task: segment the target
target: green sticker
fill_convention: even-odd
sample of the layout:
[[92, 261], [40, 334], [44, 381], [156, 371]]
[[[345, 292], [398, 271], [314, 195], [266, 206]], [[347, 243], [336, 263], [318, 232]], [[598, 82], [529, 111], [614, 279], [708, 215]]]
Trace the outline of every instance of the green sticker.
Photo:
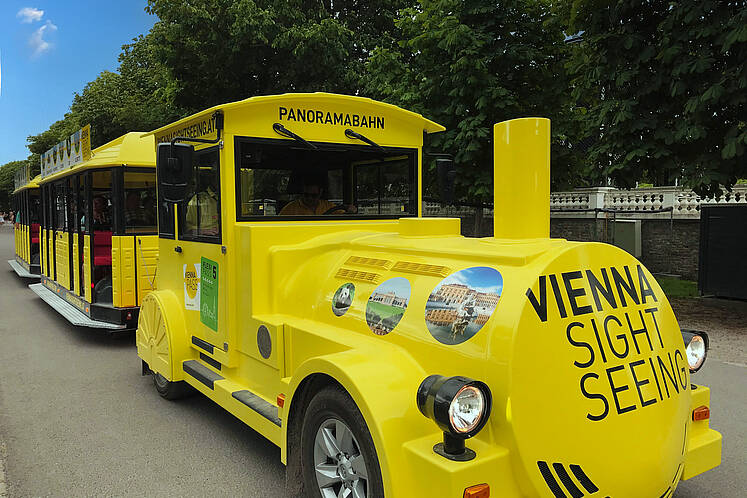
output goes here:
[[200, 277], [201, 281], [200, 298], [200, 321], [212, 329], [217, 332], [218, 326], [218, 263], [203, 257], [201, 259], [201, 273]]

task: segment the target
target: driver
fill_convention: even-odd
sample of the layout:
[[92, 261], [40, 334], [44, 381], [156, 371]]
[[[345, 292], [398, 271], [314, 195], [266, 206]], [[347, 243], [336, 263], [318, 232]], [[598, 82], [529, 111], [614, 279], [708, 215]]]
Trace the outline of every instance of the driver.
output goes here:
[[357, 212], [356, 206], [349, 205], [345, 206], [336, 204], [325, 199], [321, 198], [323, 190], [323, 182], [317, 175], [305, 175], [303, 179], [303, 192], [299, 198], [285, 205], [279, 213], [282, 216], [309, 216], [329, 214], [344, 212], [349, 213], [353, 213]]

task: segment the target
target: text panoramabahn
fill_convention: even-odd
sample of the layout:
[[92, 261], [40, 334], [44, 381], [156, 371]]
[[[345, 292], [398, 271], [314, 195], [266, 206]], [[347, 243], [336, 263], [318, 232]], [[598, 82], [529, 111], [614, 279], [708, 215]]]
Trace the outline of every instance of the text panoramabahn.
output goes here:
[[331, 112], [314, 109], [293, 108], [279, 107], [278, 110], [279, 120], [324, 124], [365, 128], [385, 129], [385, 122], [383, 116], [375, 116], [369, 115]]
[[[572, 365], [580, 370], [579, 389], [583, 396], [594, 402], [585, 416], [592, 421], [601, 421], [611, 415], [617, 416], [663, 402], [686, 390], [689, 383], [688, 365], [683, 353], [684, 343], [665, 344], [657, 317], [660, 313], [659, 302], [641, 264], [632, 273], [629, 266], [603, 268], [593, 271], [589, 269], [541, 275], [533, 288], [527, 289], [526, 295], [540, 322], [548, 322], [548, 307], [551, 294], [560, 319], [559, 326], [569, 345], [577, 353]], [[656, 385], [656, 391], [646, 393], [641, 389], [648, 384]], [[559, 322], [549, 321], [553, 326]]]

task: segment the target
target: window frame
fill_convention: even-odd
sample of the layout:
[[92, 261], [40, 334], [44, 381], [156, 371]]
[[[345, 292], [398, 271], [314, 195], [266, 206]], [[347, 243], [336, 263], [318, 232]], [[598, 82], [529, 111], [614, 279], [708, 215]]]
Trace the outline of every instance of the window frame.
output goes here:
[[215, 153], [217, 157], [217, 196], [218, 234], [215, 236], [197, 235], [187, 234], [183, 233], [183, 229], [186, 225], [186, 214], [189, 200], [176, 204], [176, 208], [177, 226], [174, 231], [176, 240], [216, 244], [222, 245], [222, 212], [221, 151], [222, 147], [218, 144], [193, 151], [193, 172], [198, 163], [197, 157], [202, 154]]
[[[159, 205], [158, 196], [158, 186], [157, 171], [153, 168], [133, 166], [125, 166], [122, 168], [121, 185], [121, 195], [122, 199], [121, 204], [122, 208], [121, 221], [122, 236], [131, 236], [160, 235], [159, 230], [159, 226], [158, 209]], [[133, 173], [145, 173], [154, 172], [154, 180], [156, 183], [156, 221], [155, 230], [144, 232], [127, 232], [128, 226], [126, 219], [126, 200], [127, 188], [124, 181], [128, 172]]]
[[[418, 195], [418, 147], [383, 147], [387, 153], [411, 156], [411, 165], [409, 173], [412, 178], [412, 190], [415, 200], [415, 213], [384, 215], [377, 214], [373, 215], [352, 214], [338, 215], [287, 215], [259, 216], [255, 215], [247, 216], [241, 215], [241, 207], [242, 199], [241, 186], [240, 157], [241, 145], [245, 143], [276, 145], [288, 140], [245, 136], [234, 136], [234, 161], [236, 222], [270, 221], [334, 221], [345, 220], [349, 221], [356, 220], [394, 220], [402, 218], [418, 217], [417, 203], [419, 202]], [[370, 150], [371, 145], [358, 145], [327, 142], [309, 142], [321, 149], [330, 148], [348, 150]], [[357, 171], [354, 170], [353, 174], [354, 190], [355, 188]]]

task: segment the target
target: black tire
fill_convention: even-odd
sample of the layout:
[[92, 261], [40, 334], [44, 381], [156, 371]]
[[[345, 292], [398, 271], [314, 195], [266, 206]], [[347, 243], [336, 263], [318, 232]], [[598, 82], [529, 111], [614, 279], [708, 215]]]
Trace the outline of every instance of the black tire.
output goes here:
[[366, 498], [384, 498], [383, 483], [379, 462], [373, 441], [364, 419], [356, 405], [348, 393], [338, 386], [329, 386], [319, 391], [311, 400], [305, 413], [302, 425], [300, 438], [301, 460], [301, 466], [303, 478], [304, 496], [318, 498], [322, 497], [316, 478], [314, 464], [314, 448], [316, 434], [324, 422], [331, 418], [342, 421], [351, 431], [357, 441], [368, 472]]
[[169, 381], [159, 373], [152, 372], [155, 387], [160, 396], [168, 400], [176, 400], [190, 395], [194, 393], [194, 391], [189, 384], [184, 381], [173, 382]]

